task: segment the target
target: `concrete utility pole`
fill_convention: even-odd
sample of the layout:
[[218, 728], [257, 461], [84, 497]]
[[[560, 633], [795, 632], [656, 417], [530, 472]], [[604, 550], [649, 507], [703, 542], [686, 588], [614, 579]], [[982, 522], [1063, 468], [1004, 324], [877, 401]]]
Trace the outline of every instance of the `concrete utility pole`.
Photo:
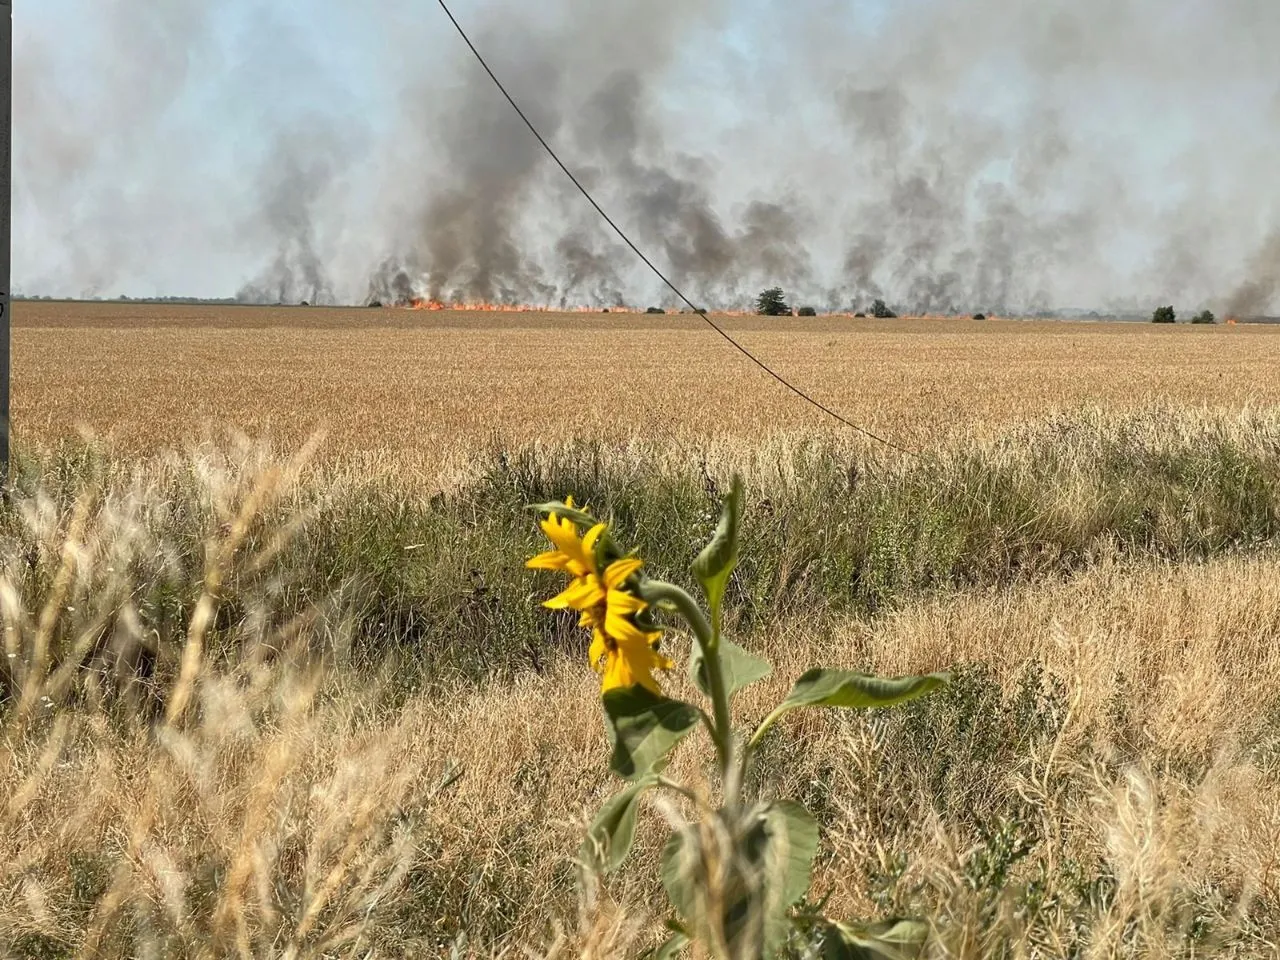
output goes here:
[[0, 484], [7, 484], [10, 476], [10, 420], [11, 266], [11, 218], [12, 200], [11, 175], [12, 86], [12, 0], [0, 0]]

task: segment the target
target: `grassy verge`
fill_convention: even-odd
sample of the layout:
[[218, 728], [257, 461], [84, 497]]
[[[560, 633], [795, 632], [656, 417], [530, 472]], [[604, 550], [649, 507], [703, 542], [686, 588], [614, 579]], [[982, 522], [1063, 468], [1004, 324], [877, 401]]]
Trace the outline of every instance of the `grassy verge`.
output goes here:
[[[821, 816], [823, 843], [817, 886], [834, 914], [863, 918], [903, 911], [932, 919], [946, 956], [1269, 956], [1280, 930], [1280, 564], [1280, 420], [1153, 414], [1136, 418], [1078, 417], [1036, 425], [1000, 440], [884, 463], [826, 444], [707, 452], [580, 444], [488, 456], [460, 483], [437, 491], [275, 462], [254, 448], [130, 464], [69, 450], [28, 461], [0, 526], [0, 954], [16, 956], [414, 956], [529, 948], [538, 953], [633, 956], [654, 934], [650, 880], [605, 884], [581, 896], [573, 860], [585, 814], [617, 787], [607, 776], [596, 681], [584, 665], [573, 626], [535, 607], [542, 588], [520, 563], [538, 542], [523, 504], [572, 492], [607, 515], [660, 573], [682, 568], [710, 529], [717, 490], [734, 467], [750, 478], [743, 565], [730, 594], [734, 631], [775, 660], [775, 677], [739, 695], [742, 715], [757, 718], [810, 661], [893, 674], [959, 667], [959, 681], [938, 696], [884, 716], [796, 714], [763, 744], [764, 770]], [[638, 843], [639, 877], [650, 877], [664, 836], [650, 818]], [[676, 754], [680, 774], [696, 781], [710, 759], [693, 749]]]
[[[834, 444], [794, 443], [760, 449], [676, 450], [637, 443], [609, 446], [588, 442], [481, 455], [466, 480], [433, 492], [382, 477], [306, 472], [246, 534], [246, 550], [271, 549], [269, 563], [236, 567], [222, 590], [224, 621], [232, 623], [269, 592], [275, 609], [293, 615], [320, 603], [340, 605], [359, 653], [378, 664], [392, 656], [410, 659], [428, 675], [484, 677], [503, 671], [538, 669], [578, 641], [570, 621], [549, 616], [529, 602], [536, 584], [520, 563], [538, 544], [526, 505], [572, 494], [612, 520], [624, 541], [673, 569], [684, 569], [714, 525], [719, 495], [732, 469], [745, 469], [750, 477], [743, 557], [728, 598], [739, 629], [760, 630], [797, 615], [868, 616], [923, 596], [960, 588], [998, 587], [1071, 573], [1109, 555], [1195, 560], [1274, 543], [1280, 534], [1280, 421], [1271, 415], [1221, 419], [1155, 412], [1135, 417], [1080, 416], [1034, 425], [995, 442], [960, 445], [890, 462], [868, 459]], [[0, 560], [30, 606], [51, 584], [59, 557], [42, 543], [87, 489], [100, 493], [87, 521], [99, 539], [127, 542], [140, 626], [164, 639], [182, 636], [191, 613], [189, 584], [202, 578], [208, 532], [232, 521], [231, 505], [248, 496], [263, 467], [262, 451], [163, 459], [146, 465], [106, 462], [80, 449], [59, 451], [24, 464], [17, 507], [0, 515]], [[283, 543], [270, 544], [290, 522]]]
[[[958, 682], [937, 697], [883, 716], [802, 714], [784, 723], [764, 746], [763, 771], [818, 814], [824, 836], [816, 887], [836, 915], [867, 918], [900, 911], [933, 918], [948, 956], [1266, 956], [1280, 929], [1280, 741], [1273, 721], [1280, 707], [1280, 566], [1273, 558], [1185, 566], [1109, 564], [1058, 584], [1019, 587], [1002, 594], [965, 593], [908, 606], [871, 626], [858, 621], [802, 623], [754, 638], [779, 653], [776, 678], [739, 696], [744, 715], [759, 714], [814, 659], [893, 672], [959, 664]], [[543, 673], [417, 694], [388, 711], [377, 681], [339, 670], [322, 677], [297, 660], [261, 660], [201, 669], [195, 711], [183, 723], [163, 728], [82, 702], [56, 701], [21, 726], [5, 724], [0, 862], [0, 946], [9, 957], [237, 954], [416, 956], [446, 954], [466, 937], [465, 955], [512, 949], [631, 956], [652, 941], [658, 892], [651, 873], [664, 840], [663, 817], [644, 818], [633, 882], [610, 883], [581, 899], [573, 861], [586, 815], [618, 786], [608, 775], [595, 680], [579, 661], [556, 662]], [[677, 753], [672, 773], [696, 782], [712, 758], [695, 748]]]

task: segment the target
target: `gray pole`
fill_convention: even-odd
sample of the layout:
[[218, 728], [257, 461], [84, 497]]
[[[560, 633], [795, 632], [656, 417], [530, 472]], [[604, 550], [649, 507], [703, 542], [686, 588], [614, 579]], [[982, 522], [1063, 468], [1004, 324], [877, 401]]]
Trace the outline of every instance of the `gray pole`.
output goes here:
[[0, 484], [7, 484], [10, 478], [10, 382], [11, 304], [10, 294], [11, 270], [11, 142], [12, 116], [12, 0], [0, 0]]

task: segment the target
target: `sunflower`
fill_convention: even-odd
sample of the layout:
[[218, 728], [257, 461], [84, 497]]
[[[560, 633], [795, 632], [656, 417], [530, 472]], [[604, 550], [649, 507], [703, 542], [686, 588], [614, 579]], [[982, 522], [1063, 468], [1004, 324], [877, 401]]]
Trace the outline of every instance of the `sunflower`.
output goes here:
[[[639, 684], [656, 693], [661, 692], [653, 670], [673, 668], [673, 661], [657, 652], [662, 630], [643, 630], [633, 619], [648, 608], [648, 604], [626, 586], [643, 565], [637, 558], [622, 558], [609, 563], [601, 574], [597, 557], [597, 547], [607, 527], [598, 523], [579, 539], [576, 523], [553, 513], [539, 525], [555, 548], [534, 557], [526, 563], [529, 568], [568, 573], [571, 581], [564, 590], [544, 603], [549, 609], [571, 609], [580, 613], [580, 626], [591, 629], [593, 637], [588, 656], [592, 667], [602, 675], [602, 691]], [[573, 507], [572, 498], [567, 498], [566, 506]]]

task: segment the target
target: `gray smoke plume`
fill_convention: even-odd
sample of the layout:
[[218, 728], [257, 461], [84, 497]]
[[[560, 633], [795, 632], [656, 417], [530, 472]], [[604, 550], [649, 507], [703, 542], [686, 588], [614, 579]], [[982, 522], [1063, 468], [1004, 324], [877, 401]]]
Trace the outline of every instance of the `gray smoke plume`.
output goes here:
[[237, 291], [236, 300], [248, 303], [293, 303], [304, 301], [314, 305], [329, 305], [335, 302], [333, 290], [317, 248], [314, 221], [327, 192], [333, 187], [339, 158], [337, 145], [296, 134], [280, 141], [270, 161], [262, 170], [257, 212], [246, 228], [251, 235], [265, 230], [276, 246], [270, 266]]
[[1277, 293], [1280, 288], [1280, 232], [1272, 234], [1251, 261], [1249, 269], [1249, 278], [1233, 292], [1226, 305], [1227, 316], [1239, 318], [1251, 318], [1264, 314], [1276, 301]]
[[[881, 297], [902, 311], [1007, 313], [1069, 307], [1148, 312], [1153, 301], [1241, 316], [1280, 310], [1280, 182], [1272, 174], [1280, 146], [1280, 6], [1269, 0], [942, 0], [860, 5], [828, 0], [598, 2], [458, 0], [456, 13], [534, 122], [603, 205], [662, 270], [700, 304], [744, 307], [761, 287], [781, 283], [795, 301], [849, 310]], [[15, 140], [17, 198], [16, 281], [28, 292], [224, 293], [237, 288], [246, 299], [403, 302], [418, 298], [599, 305], [675, 303], [553, 165], [438, 12], [407, 0], [373, 0], [357, 9], [322, 0], [295, 12], [241, 0], [220, 3], [66, 0], [50, 13], [36, 7], [19, 21]]]

